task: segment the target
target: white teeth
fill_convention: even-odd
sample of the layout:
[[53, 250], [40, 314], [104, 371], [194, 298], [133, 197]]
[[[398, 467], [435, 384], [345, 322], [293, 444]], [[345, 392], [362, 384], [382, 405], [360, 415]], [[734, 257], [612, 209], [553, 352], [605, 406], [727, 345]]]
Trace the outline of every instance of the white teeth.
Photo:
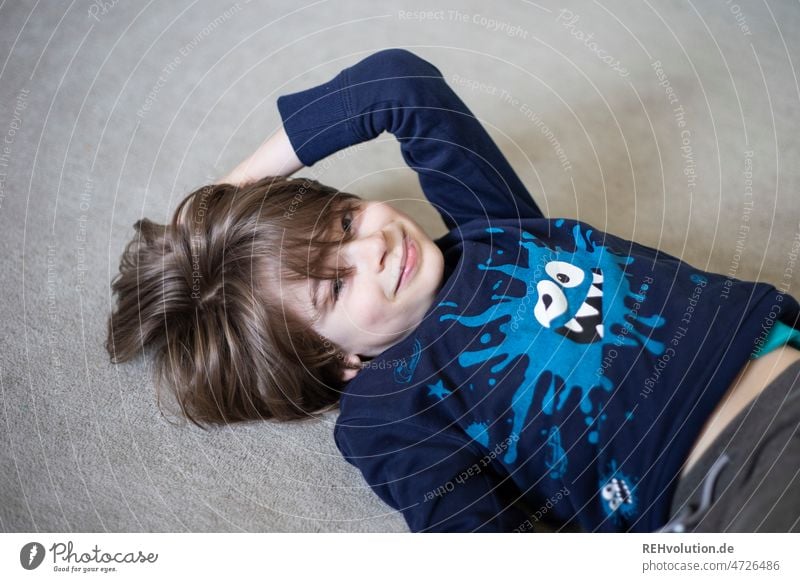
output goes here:
[[593, 272], [593, 283], [602, 283], [603, 281], [603, 277], [602, 273]]
[[597, 287], [593, 284], [592, 284], [588, 292], [587, 297], [601, 297], [602, 295], [602, 291]]
[[577, 317], [594, 316], [599, 314], [598, 310], [587, 303], [585, 301], [574, 316]]
[[573, 318], [572, 318], [565, 324], [565, 328], [566, 327], [574, 332], [579, 333], [581, 333], [583, 330], [582, 326]]
[[604, 335], [604, 329], [602, 324], [597, 324], [596, 327], [596, 331], [600, 338], [603, 339]]

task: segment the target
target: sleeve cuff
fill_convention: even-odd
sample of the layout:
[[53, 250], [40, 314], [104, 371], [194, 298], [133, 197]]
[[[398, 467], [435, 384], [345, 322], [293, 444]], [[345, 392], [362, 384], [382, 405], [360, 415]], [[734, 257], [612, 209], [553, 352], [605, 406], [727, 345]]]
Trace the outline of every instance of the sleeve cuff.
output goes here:
[[342, 149], [361, 141], [353, 131], [344, 93], [348, 90], [346, 70], [343, 70], [330, 81], [311, 88], [279, 97], [277, 101], [277, 105], [286, 133], [298, 159], [307, 167]]

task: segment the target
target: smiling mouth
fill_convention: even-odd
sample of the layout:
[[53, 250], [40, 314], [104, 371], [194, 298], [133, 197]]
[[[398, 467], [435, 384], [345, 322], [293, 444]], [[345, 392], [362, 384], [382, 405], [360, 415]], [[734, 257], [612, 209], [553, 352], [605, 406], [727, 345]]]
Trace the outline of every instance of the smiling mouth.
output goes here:
[[396, 285], [394, 290], [395, 296], [403, 279], [403, 274], [405, 270], [408, 254], [408, 238], [404, 231], [403, 233], [402, 246], [402, 254], [400, 262], [400, 266]]
[[602, 341], [604, 337], [603, 312], [602, 300], [603, 296], [603, 271], [598, 268], [592, 268], [592, 282], [586, 298], [583, 302], [573, 318], [566, 322], [563, 326], [556, 329], [554, 331], [578, 343], [592, 343], [596, 341]]

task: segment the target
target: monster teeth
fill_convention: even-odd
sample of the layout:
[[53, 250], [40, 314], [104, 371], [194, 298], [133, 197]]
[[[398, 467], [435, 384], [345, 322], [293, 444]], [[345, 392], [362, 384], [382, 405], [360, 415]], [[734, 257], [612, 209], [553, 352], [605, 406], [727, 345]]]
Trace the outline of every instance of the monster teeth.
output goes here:
[[627, 485], [624, 481], [620, 481], [619, 483], [621, 487], [621, 495], [623, 502], [628, 503], [630, 500], [630, 491]]
[[575, 317], [583, 317], [599, 315], [599, 310], [584, 302], [579, 309], [575, 315]]
[[[603, 274], [601, 268], [591, 268], [592, 278], [586, 297], [572, 318], [554, 331], [568, 338], [577, 343], [585, 344], [603, 340], [604, 328], [602, 321], [603, 301]], [[562, 312], [567, 310], [563, 308]], [[562, 296], [565, 301], [566, 297]]]

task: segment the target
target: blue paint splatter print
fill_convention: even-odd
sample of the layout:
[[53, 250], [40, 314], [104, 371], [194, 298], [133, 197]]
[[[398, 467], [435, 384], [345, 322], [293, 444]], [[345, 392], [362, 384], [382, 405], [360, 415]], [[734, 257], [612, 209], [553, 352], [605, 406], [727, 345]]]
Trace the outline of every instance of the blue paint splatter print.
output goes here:
[[[618, 345], [641, 346], [658, 356], [664, 351], [664, 344], [646, 337], [652, 329], [664, 325], [665, 319], [657, 315], [645, 317], [630, 313], [624, 303], [625, 296], [637, 301], [644, 298], [632, 291], [625, 267], [634, 261], [632, 257], [616, 254], [607, 247], [594, 243], [590, 237], [592, 230], [582, 231], [581, 224], [575, 222], [571, 232], [576, 248], [571, 251], [551, 246], [527, 231], [521, 231], [519, 245], [527, 250], [527, 267], [511, 264], [493, 266], [491, 255], [476, 267], [480, 270], [498, 272], [522, 283], [526, 292], [520, 296], [493, 294], [491, 306], [477, 316], [452, 313], [460, 307], [453, 302], [439, 303], [440, 321], [452, 320], [471, 328], [479, 328], [495, 322], [500, 333], [494, 337], [480, 336], [485, 348], [461, 353], [457, 363], [463, 368], [484, 364], [487, 360], [503, 357], [489, 369], [492, 374], [499, 374], [519, 357], [527, 358], [523, 380], [513, 395], [511, 402], [510, 446], [503, 457], [503, 463], [512, 464], [517, 460], [517, 444], [537, 388], [545, 392], [540, 395], [541, 413], [549, 415], [561, 409], [573, 394], [578, 395], [581, 413], [597, 417], [604, 394], [613, 391], [613, 381], [597, 372], [603, 356], [604, 339], [608, 329], [612, 334], [623, 325], [628, 331], [617, 339]], [[563, 473], [567, 460], [565, 454], [551, 456], [553, 473]], [[587, 434], [587, 444], [597, 446], [598, 434], [594, 432]], [[552, 453], [560, 438], [554, 433], [548, 436]], [[564, 227], [565, 221], [559, 220], [556, 227]], [[496, 233], [502, 229], [493, 228], [486, 231]]]
[[555, 426], [550, 428], [548, 435], [547, 442], [548, 448], [545, 459], [545, 464], [550, 471], [549, 476], [554, 479], [561, 479], [566, 472], [567, 466], [567, 459], [566, 454], [562, 446], [559, 428]]

